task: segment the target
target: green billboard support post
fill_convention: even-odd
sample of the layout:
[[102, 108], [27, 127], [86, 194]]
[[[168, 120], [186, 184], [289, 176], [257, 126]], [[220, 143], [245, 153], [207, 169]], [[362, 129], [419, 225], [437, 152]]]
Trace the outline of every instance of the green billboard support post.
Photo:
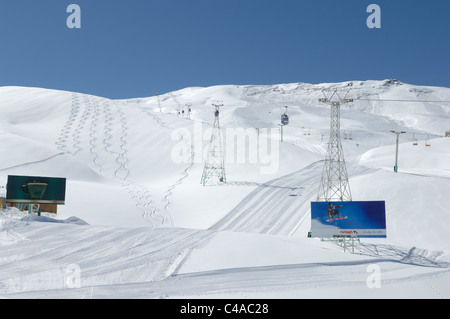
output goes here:
[[[38, 201], [42, 199], [47, 189], [48, 185], [48, 183], [31, 182], [26, 184], [22, 186], [23, 191], [30, 196], [32, 200], [36, 200]], [[29, 213], [32, 214], [37, 213], [38, 216], [41, 216], [41, 209], [40, 204], [35, 203], [33, 204], [29, 204]]]

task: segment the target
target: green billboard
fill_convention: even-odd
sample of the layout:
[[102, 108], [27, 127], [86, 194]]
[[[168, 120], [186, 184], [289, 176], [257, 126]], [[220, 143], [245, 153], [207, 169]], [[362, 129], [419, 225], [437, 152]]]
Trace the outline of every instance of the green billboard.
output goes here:
[[21, 176], [9, 175], [6, 187], [6, 203], [13, 203], [36, 204], [42, 204], [65, 205], [66, 178], [30, 176]]

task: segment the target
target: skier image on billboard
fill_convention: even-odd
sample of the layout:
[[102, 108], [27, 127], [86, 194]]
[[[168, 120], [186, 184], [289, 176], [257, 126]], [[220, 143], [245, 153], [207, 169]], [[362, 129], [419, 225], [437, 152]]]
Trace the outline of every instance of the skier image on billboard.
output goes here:
[[[327, 222], [329, 222], [337, 220], [349, 218], [346, 216], [341, 216], [338, 208], [342, 207], [342, 205], [334, 205], [330, 201], [327, 212], [327, 218], [328, 216]], [[337, 216], [336, 218], [334, 217]]]

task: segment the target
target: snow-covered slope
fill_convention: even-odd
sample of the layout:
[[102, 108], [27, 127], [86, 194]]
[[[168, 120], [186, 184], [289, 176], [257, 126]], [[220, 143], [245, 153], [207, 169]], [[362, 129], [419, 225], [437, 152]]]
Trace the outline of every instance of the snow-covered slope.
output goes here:
[[[188, 88], [155, 97], [115, 100], [77, 93], [35, 88], [0, 87], [0, 159], [0, 185], [5, 185], [8, 174], [67, 177], [66, 205], [58, 207], [58, 216], [32, 217], [13, 209], [2, 210], [0, 233], [0, 289], [2, 296], [16, 298], [63, 297], [149, 297], [218, 297], [297, 298], [345, 296], [352, 297], [415, 297], [448, 298], [450, 294], [450, 220], [445, 195], [450, 193], [450, 138], [442, 137], [450, 127], [450, 89], [409, 85], [395, 80], [316, 84], [296, 83], [267, 86], [217, 86], [205, 88]], [[332, 243], [306, 237], [310, 227], [310, 201], [315, 201], [329, 134], [329, 107], [317, 101], [326, 94], [330, 96], [335, 89], [355, 101], [342, 107], [341, 126], [344, 148], [353, 200], [386, 200], [388, 239], [362, 240], [354, 254], [344, 253], [342, 248]], [[227, 183], [204, 187], [200, 181], [214, 117], [212, 102], [223, 101], [220, 118], [224, 137]], [[399, 173], [394, 174], [395, 136], [390, 130], [404, 130], [399, 149]], [[371, 269], [379, 269], [381, 276], [381, 288], [370, 288]], [[286, 110], [291, 122], [283, 130], [284, 142], [280, 143], [280, 117]], [[67, 280], [77, 273], [80, 286], [72, 287]], [[189, 119], [187, 105], [192, 105]]]

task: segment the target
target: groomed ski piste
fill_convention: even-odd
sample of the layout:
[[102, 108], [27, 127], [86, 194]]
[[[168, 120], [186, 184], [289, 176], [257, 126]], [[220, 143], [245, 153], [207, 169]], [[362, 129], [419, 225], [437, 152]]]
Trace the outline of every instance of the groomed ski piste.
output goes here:
[[[231, 85], [188, 88], [156, 96], [124, 100], [114, 100], [80, 93], [38, 88], [0, 87], [0, 185], [5, 186], [8, 175], [67, 177], [66, 204], [58, 207], [58, 214], [29, 215], [13, 207], [0, 211], [0, 296], [6, 298], [307, 298], [450, 298], [450, 212], [448, 202], [450, 191], [450, 137], [443, 137], [450, 128], [450, 88], [411, 85], [394, 80], [314, 84], [300, 83], [273, 85]], [[353, 200], [362, 201], [382, 200], [386, 202], [387, 239], [361, 239], [350, 253], [332, 241], [306, 237], [311, 228], [310, 203], [316, 199], [329, 137], [330, 107], [317, 100], [336, 89], [347, 93], [355, 102], [341, 107], [341, 134]], [[220, 118], [227, 158], [225, 164], [227, 183], [202, 186], [200, 182], [214, 118], [212, 102], [223, 101]], [[400, 136], [398, 173], [394, 173], [395, 137], [391, 130], [408, 132]], [[290, 118], [280, 143], [280, 117], [286, 110]], [[192, 103], [190, 117], [178, 111], [186, 108], [186, 103]]]

